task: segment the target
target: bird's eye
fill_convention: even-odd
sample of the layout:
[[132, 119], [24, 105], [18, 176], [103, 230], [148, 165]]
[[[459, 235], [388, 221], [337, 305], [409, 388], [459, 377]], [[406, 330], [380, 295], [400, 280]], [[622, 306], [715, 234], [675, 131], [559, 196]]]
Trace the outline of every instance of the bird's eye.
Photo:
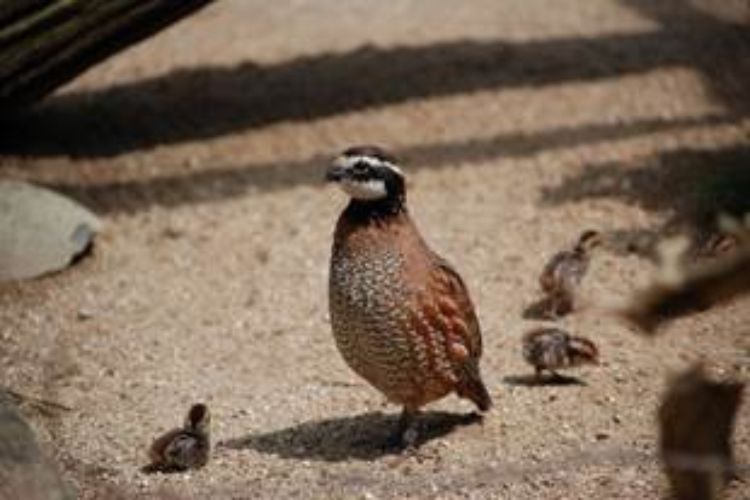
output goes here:
[[358, 176], [368, 176], [371, 172], [371, 167], [367, 163], [363, 162], [359, 162], [354, 164], [352, 168], [353, 173]]

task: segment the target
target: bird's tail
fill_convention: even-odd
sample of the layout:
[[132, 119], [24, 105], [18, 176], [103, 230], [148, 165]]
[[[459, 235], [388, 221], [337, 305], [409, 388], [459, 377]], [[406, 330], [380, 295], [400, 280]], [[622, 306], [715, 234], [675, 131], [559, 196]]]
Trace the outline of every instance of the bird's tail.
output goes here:
[[457, 392], [459, 396], [471, 400], [477, 406], [480, 411], [485, 412], [491, 408], [492, 404], [492, 399], [486, 387], [481, 378], [478, 365], [475, 361], [464, 365], [462, 372], [462, 378], [458, 385]]

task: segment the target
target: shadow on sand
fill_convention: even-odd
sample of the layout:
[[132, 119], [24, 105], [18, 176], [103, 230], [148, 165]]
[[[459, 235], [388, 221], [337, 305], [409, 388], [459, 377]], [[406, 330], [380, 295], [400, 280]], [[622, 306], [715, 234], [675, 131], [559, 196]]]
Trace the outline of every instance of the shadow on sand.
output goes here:
[[722, 149], [708, 150], [687, 148], [663, 153], [632, 163], [610, 163], [590, 166], [581, 173], [566, 179], [558, 185], [544, 189], [540, 200], [542, 205], [553, 206], [590, 199], [612, 199], [650, 211], [665, 213], [665, 222], [659, 232], [689, 231], [699, 240], [715, 229], [717, 213], [726, 213], [737, 216], [750, 211], [750, 146], [739, 144]]
[[[174, 207], [188, 204], [212, 202], [245, 195], [250, 191], [270, 192], [306, 185], [323, 185], [323, 173], [331, 157], [321, 155], [298, 161], [280, 161], [213, 168], [185, 175], [171, 175], [154, 178], [95, 184], [48, 184], [50, 188], [64, 193], [100, 213], [132, 213], [148, 209], [153, 206]], [[714, 114], [701, 117], [690, 118], [637, 120], [628, 123], [592, 124], [576, 127], [555, 128], [533, 134], [513, 133], [487, 138], [419, 145], [392, 151], [403, 162], [409, 172], [425, 169], [438, 169], [449, 168], [459, 163], [478, 163], [505, 158], [522, 158], [544, 151], [630, 138], [655, 133], [737, 123], [742, 116]]]
[[[221, 442], [217, 446], [221, 448], [234, 449], [251, 449], [263, 453], [291, 459], [308, 459], [335, 462], [352, 459], [369, 460], [392, 454], [397, 454], [400, 450], [388, 445], [388, 438], [397, 427], [399, 415], [385, 415], [379, 412], [371, 412], [362, 415], [307, 422], [283, 429], [266, 433], [251, 434]], [[476, 413], [464, 414], [457, 414], [442, 412], [426, 412], [419, 415], [420, 435], [418, 445], [449, 434], [460, 427], [482, 422], [482, 417]]]
[[690, 67], [699, 70], [713, 96], [727, 109], [739, 114], [750, 112], [750, 92], [742, 75], [750, 50], [750, 33], [746, 27], [725, 23], [694, 9], [685, 0], [622, 0], [624, 4], [659, 23], [658, 31], [604, 34], [596, 37], [575, 36], [518, 42], [511, 40], [452, 40], [421, 46], [383, 47], [368, 45], [345, 52], [319, 54], [263, 65], [248, 61], [231, 67], [207, 66], [176, 70], [166, 74], [105, 88], [54, 95], [35, 108], [1, 123], [0, 152], [39, 155], [109, 156], [159, 145], [206, 139], [283, 122], [300, 122], [421, 99], [470, 93], [490, 89], [534, 87], [613, 78], [665, 68]]
[[552, 375], [545, 375], [540, 377], [531, 374], [527, 375], [511, 375], [503, 378], [504, 383], [513, 386], [533, 387], [556, 386], [586, 386], [586, 382], [576, 377], [558, 374]]

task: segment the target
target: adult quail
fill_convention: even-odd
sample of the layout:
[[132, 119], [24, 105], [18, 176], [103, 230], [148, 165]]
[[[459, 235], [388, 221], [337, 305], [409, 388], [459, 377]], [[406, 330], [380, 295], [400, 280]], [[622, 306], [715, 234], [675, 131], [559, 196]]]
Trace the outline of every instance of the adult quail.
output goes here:
[[326, 179], [339, 185], [350, 198], [336, 225], [330, 265], [329, 288], [330, 321], [337, 346], [347, 365], [385, 395], [389, 401], [404, 406], [394, 438], [402, 446], [411, 447], [416, 444], [418, 433], [415, 418], [420, 407], [454, 392], [459, 396], [470, 400], [483, 412], [491, 407], [491, 399], [480, 375], [479, 361], [482, 353], [480, 326], [464, 282], [450, 264], [430, 249], [409, 215], [406, 204], [405, 176], [391, 155], [376, 146], [357, 146], [344, 151], [327, 170]]
[[598, 364], [599, 354], [597, 347], [592, 341], [583, 337], [574, 336], [558, 328], [541, 327], [527, 332], [522, 339], [522, 354], [525, 360], [535, 368], [537, 378], [540, 378], [544, 370], [550, 371], [553, 376], [558, 376], [556, 370], [586, 364]]
[[587, 229], [580, 237], [572, 249], [559, 252], [552, 257], [544, 267], [539, 279], [540, 285], [549, 302], [549, 313], [554, 317], [562, 316], [572, 311], [574, 306], [575, 293], [588, 269], [592, 251], [601, 244], [601, 237], [599, 232]]
[[149, 451], [150, 464], [143, 468], [144, 472], [174, 472], [203, 467], [208, 461], [210, 450], [210, 412], [205, 404], [195, 404], [189, 410], [183, 427], [173, 429], [154, 440]]

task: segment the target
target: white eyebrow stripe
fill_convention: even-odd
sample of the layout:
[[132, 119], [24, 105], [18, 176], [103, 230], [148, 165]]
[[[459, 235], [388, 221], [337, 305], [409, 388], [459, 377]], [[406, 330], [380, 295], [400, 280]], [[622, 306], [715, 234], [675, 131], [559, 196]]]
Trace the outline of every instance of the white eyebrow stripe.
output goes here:
[[391, 162], [364, 155], [357, 155], [355, 156], [345, 156], [340, 158], [339, 165], [344, 168], [350, 168], [359, 163], [365, 163], [373, 167], [385, 167], [389, 168], [401, 176], [404, 176], [403, 172], [398, 166]]

